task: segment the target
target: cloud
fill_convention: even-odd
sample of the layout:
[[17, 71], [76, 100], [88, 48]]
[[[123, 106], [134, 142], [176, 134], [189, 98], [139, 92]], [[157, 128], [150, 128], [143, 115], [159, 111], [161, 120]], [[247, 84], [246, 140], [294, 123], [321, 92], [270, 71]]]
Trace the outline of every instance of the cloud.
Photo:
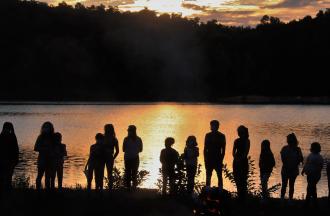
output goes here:
[[292, 8], [303, 7], [311, 5], [318, 5], [316, 4], [321, 3], [324, 1], [314, 0], [283, 0], [277, 4], [266, 6], [269, 8]]

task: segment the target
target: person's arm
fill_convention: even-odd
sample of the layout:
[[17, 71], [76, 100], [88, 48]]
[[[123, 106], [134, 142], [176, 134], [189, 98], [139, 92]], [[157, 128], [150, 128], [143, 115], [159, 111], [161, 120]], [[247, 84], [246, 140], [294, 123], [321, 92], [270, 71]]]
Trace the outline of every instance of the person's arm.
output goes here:
[[160, 161], [163, 165], [164, 161], [164, 152], [165, 151], [161, 150], [160, 157]]
[[205, 164], [207, 162], [207, 158], [208, 148], [208, 135], [206, 134], [204, 142], [204, 150], [203, 151]]
[[143, 143], [141, 138], [139, 138], [139, 152], [142, 152], [143, 150]]
[[245, 157], [248, 157], [249, 152], [250, 148], [250, 140], [247, 140], [247, 145], [245, 151]]
[[310, 160], [310, 156], [308, 156], [302, 170], [301, 174], [303, 177], [306, 172], [306, 169], [308, 165], [309, 167]]
[[199, 149], [200, 148], [196, 147], [196, 157], [199, 157]]
[[236, 150], [237, 146], [236, 148], [237, 143], [236, 145], [236, 139], [234, 142], [233, 148], [232, 155], [235, 159], [236, 151]]
[[35, 143], [34, 147], [34, 151], [39, 152], [40, 151], [41, 139], [39, 135]]
[[304, 160], [302, 152], [300, 148], [298, 148], [299, 160], [299, 164], [304, 162]]
[[67, 157], [67, 151], [66, 146], [67, 145], [63, 144], [63, 156], [66, 157]]
[[123, 152], [126, 152], [127, 138], [125, 138], [123, 142]]
[[220, 157], [222, 162], [225, 156], [226, 146], [226, 138], [224, 134], [223, 136], [224, 141], [223, 139], [223, 145], [221, 147], [221, 156]]
[[115, 150], [114, 158], [115, 160], [118, 155], [119, 153], [119, 146], [118, 141], [119, 140], [115, 139], [115, 146], [114, 144]]

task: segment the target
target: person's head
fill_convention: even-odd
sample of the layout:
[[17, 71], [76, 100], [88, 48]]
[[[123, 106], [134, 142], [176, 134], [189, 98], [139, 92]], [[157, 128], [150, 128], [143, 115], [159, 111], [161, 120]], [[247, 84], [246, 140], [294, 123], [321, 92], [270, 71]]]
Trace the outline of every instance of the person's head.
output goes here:
[[96, 143], [103, 143], [104, 139], [104, 135], [101, 133], [97, 133], [95, 137]]
[[136, 137], [137, 135], [136, 130], [136, 126], [134, 125], [129, 125], [127, 132], [128, 130], [128, 136], [131, 137]]
[[115, 130], [113, 125], [111, 124], [106, 124], [104, 127], [104, 132], [105, 136], [110, 136], [114, 137], [116, 136], [115, 134]]
[[62, 134], [58, 132], [57, 131], [54, 135], [55, 142], [60, 144], [62, 141]]
[[189, 136], [186, 141], [186, 146], [189, 147], [195, 147], [199, 144], [197, 144], [196, 137], [194, 136]]
[[44, 123], [43, 124], [41, 128], [41, 134], [53, 134], [54, 132], [54, 127], [52, 123], [48, 121]]
[[3, 124], [3, 128], [1, 133], [10, 134], [15, 134], [14, 127], [12, 123], [10, 122], [6, 122]]
[[261, 144], [261, 152], [270, 152], [271, 150], [270, 145], [270, 141], [268, 140], [263, 140]]
[[310, 151], [315, 154], [319, 154], [321, 151], [321, 147], [320, 143], [316, 142], [312, 143], [311, 146]]
[[292, 133], [288, 135], [287, 138], [287, 142], [290, 147], [297, 147], [298, 145], [298, 141], [296, 135], [293, 133]]
[[165, 139], [165, 146], [166, 148], [170, 148], [175, 142], [175, 139], [171, 137], [169, 137]]
[[210, 128], [212, 132], [214, 132], [218, 131], [220, 124], [218, 120], [212, 120], [210, 123]]
[[249, 138], [249, 133], [248, 128], [243, 125], [242, 125], [237, 128], [237, 132], [239, 137], [242, 138], [246, 139]]

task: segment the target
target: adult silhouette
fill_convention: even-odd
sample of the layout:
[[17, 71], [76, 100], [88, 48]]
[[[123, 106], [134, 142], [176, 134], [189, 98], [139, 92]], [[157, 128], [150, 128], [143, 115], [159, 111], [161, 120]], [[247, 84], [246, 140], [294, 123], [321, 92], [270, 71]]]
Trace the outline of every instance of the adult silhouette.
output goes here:
[[289, 183], [289, 198], [290, 202], [293, 199], [294, 191], [295, 180], [299, 174], [299, 166], [303, 161], [303, 156], [301, 150], [298, 146], [298, 141], [296, 136], [293, 132], [287, 136], [287, 145], [282, 148], [281, 153], [281, 157], [282, 163], [283, 163], [281, 172], [282, 182], [281, 195], [281, 199], [284, 200], [288, 183]]
[[246, 128], [246, 127], [242, 125], [238, 127], [237, 131], [239, 138], [238, 138], [234, 141], [233, 150], [233, 174], [237, 189], [238, 197], [240, 201], [245, 201], [246, 196], [248, 191], [248, 186], [247, 184], [249, 167], [248, 160], [248, 156], [250, 148], [250, 144], [248, 128]]
[[45, 185], [46, 189], [50, 189], [54, 187], [55, 186], [51, 184], [51, 180], [53, 173], [54, 175], [54, 167], [55, 169], [53, 157], [54, 151], [55, 142], [54, 131], [54, 127], [52, 123], [50, 122], [44, 122], [41, 128], [40, 134], [37, 139], [33, 150], [39, 153], [37, 161], [37, 170], [36, 187], [37, 189], [41, 189], [41, 181], [44, 175], [45, 175]]
[[143, 144], [141, 138], [137, 136], [136, 130], [136, 126], [131, 124], [128, 128], [128, 136], [124, 139], [123, 144], [124, 159], [125, 169], [125, 177], [126, 185], [129, 190], [133, 187], [134, 190], [137, 186], [137, 176], [139, 165], [139, 153], [142, 152], [143, 148]]
[[103, 190], [104, 167], [104, 155], [103, 150], [104, 135], [100, 133], [96, 133], [95, 139], [96, 143], [92, 145], [91, 144], [89, 157], [85, 167], [85, 172], [87, 179], [87, 189], [91, 191], [91, 186], [93, 178], [93, 173], [95, 176], [95, 186], [96, 190]]
[[262, 188], [262, 198], [264, 199], [268, 198], [269, 194], [268, 193], [268, 181], [271, 175], [276, 162], [272, 151], [270, 145], [270, 141], [268, 140], [263, 140], [261, 144], [261, 151], [259, 159], [260, 177], [261, 184]]
[[210, 121], [210, 126], [211, 132], [207, 133], [205, 137], [204, 150], [204, 157], [206, 173], [206, 186], [210, 186], [211, 184], [211, 179], [213, 170], [215, 170], [217, 174], [218, 180], [218, 187], [222, 189], [223, 187], [222, 169], [223, 165], [223, 161], [225, 154], [226, 144], [226, 140], [225, 135], [220, 132], [219, 131], [219, 125], [220, 127], [219, 121], [215, 120]]
[[104, 151], [104, 159], [105, 165], [107, 169], [107, 175], [109, 183], [109, 189], [111, 190], [113, 186], [113, 171], [114, 161], [118, 155], [119, 153], [119, 147], [114, 128], [115, 127], [111, 124], [106, 124], [104, 127], [104, 141], [103, 145]]
[[15, 166], [18, 164], [19, 156], [19, 150], [17, 140], [14, 129], [13, 124], [9, 122], [5, 122], [2, 131], [0, 135], [0, 149], [1, 147], [0, 156], [0, 193], [3, 192], [7, 192], [11, 190], [12, 184], [12, 178], [14, 171]]

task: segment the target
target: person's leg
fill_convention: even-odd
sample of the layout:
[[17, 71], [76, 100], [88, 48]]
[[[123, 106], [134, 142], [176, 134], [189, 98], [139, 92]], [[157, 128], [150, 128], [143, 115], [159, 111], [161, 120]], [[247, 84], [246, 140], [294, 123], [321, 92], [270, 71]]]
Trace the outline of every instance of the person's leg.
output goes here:
[[269, 198], [268, 197], [268, 182], [270, 175], [269, 173], [262, 173], [261, 176], [261, 181], [262, 191], [262, 195], [263, 199]]
[[134, 189], [135, 188], [138, 186], [138, 182], [137, 178], [139, 166], [139, 157], [138, 157], [133, 161], [132, 176], [132, 180]]
[[213, 169], [211, 165], [206, 165], [205, 170], [206, 168], [206, 186], [210, 187], [211, 185], [211, 180]]
[[41, 181], [45, 173], [45, 168], [44, 164], [39, 163], [37, 169], [36, 185], [36, 189], [39, 190], [40, 190], [42, 186], [41, 185]]
[[93, 166], [90, 164], [87, 171], [87, 189], [90, 190], [91, 190], [91, 187], [93, 179], [94, 166]]
[[311, 197], [312, 190], [311, 192], [311, 188], [312, 189], [311, 183], [312, 185], [311, 178], [308, 174], [307, 176], [307, 184], [306, 197], [305, 204], [306, 206], [309, 205]]
[[294, 195], [294, 191], [295, 181], [297, 176], [293, 176], [289, 178], [289, 199], [292, 200]]
[[57, 168], [57, 172], [58, 188], [61, 189], [62, 189], [63, 179], [63, 163], [61, 163]]
[[219, 189], [223, 189], [223, 184], [222, 169], [222, 163], [220, 163], [216, 165], [215, 170], [217, 174], [218, 181], [218, 185]]
[[107, 174], [108, 182], [108, 186], [111, 191], [113, 187], [113, 172], [114, 160], [112, 159], [110, 159], [106, 161]]
[[284, 199], [285, 198], [286, 190], [288, 183], [288, 177], [284, 174], [282, 173], [281, 177], [282, 179], [281, 194], [281, 199]]
[[131, 181], [132, 165], [131, 160], [125, 160], [124, 165], [125, 163], [125, 178], [126, 186], [129, 190], [131, 187]]
[[187, 166], [187, 177], [188, 181], [187, 188], [187, 192], [189, 193], [193, 193], [194, 190], [195, 178], [197, 167], [195, 166]]

